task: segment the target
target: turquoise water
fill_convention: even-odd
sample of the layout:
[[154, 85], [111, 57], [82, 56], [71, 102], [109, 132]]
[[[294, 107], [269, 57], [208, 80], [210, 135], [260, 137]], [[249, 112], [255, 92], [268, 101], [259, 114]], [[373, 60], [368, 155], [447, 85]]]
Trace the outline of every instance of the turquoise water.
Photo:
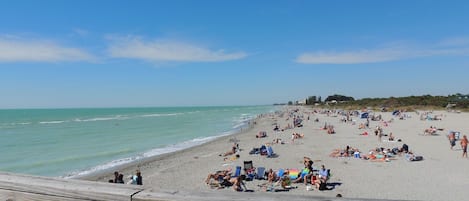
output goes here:
[[178, 107], [156, 108], [114, 108], [92, 109], [20, 109], [0, 110], [0, 170], [12, 172], [48, 176], [71, 177], [109, 168], [143, 158], [188, 148], [208, 141], [220, 136], [231, 134], [246, 126], [247, 122], [258, 115], [275, 111], [275, 106], [235, 106], [231, 107]]

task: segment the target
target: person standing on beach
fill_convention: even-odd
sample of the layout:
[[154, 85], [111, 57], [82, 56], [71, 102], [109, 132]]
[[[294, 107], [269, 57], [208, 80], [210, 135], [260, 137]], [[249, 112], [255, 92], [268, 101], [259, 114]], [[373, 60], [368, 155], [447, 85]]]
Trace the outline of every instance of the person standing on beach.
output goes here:
[[456, 141], [455, 137], [455, 133], [454, 132], [450, 132], [448, 136], [448, 137], [450, 144], [450, 149], [454, 149], [453, 148], [455, 145], [455, 141]]
[[378, 141], [381, 142], [382, 142], [382, 134], [383, 136], [381, 129], [379, 129], [378, 132]]
[[460, 143], [462, 148], [463, 153], [462, 156], [463, 157], [467, 157], [465, 158], [469, 157], [467, 155], [467, 150], [468, 140], [466, 134], [465, 136], [464, 134], [463, 139], [462, 138]]

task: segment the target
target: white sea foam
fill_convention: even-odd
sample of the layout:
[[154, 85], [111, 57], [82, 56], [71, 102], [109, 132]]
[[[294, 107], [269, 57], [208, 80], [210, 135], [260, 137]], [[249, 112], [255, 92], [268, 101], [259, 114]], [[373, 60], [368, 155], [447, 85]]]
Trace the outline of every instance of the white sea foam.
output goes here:
[[89, 169], [82, 171], [72, 172], [62, 178], [75, 178], [81, 176], [90, 174], [96, 172], [109, 169], [117, 166], [126, 164], [139, 159], [142, 157], [127, 157], [129, 158], [118, 159]]
[[28, 125], [32, 123], [30, 122], [21, 122], [17, 123], [13, 123], [13, 125]]
[[28, 125], [32, 123], [30, 122], [15, 122], [11, 123], [4, 123], [0, 124], [0, 126], [10, 127], [11, 126], [24, 125]]
[[100, 117], [85, 119], [76, 119], [73, 121], [80, 122], [87, 122], [102, 121], [119, 120], [123, 120], [128, 119], [128, 117], [121, 115], [116, 115], [118, 116], [108, 117]]
[[40, 124], [58, 124], [66, 122], [67, 121], [58, 120], [56, 121], [42, 121], [38, 123]]
[[228, 135], [226, 132], [221, 135], [194, 139], [180, 143], [167, 146], [168, 147], [153, 149], [133, 157], [130, 157], [114, 160], [104, 164], [96, 166], [92, 168], [88, 169], [82, 171], [72, 172], [63, 177], [65, 178], [75, 178], [80, 176], [87, 175], [92, 173], [110, 169], [115, 167], [133, 162], [141, 159], [160, 155], [170, 153], [189, 148], [202, 144], [223, 136]]
[[172, 116], [181, 115], [184, 113], [169, 113], [167, 114], [148, 114], [138, 116], [140, 117], [155, 117], [168, 116]]

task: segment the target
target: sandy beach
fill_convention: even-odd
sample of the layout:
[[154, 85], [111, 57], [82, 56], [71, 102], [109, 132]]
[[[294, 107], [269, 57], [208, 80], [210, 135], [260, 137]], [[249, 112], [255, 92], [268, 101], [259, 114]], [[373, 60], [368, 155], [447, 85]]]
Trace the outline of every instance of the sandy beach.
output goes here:
[[[405, 200], [465, 200], [469, 195], [469, 180], [466, 174], [469, 169], [469, 160], [462, 157], [461, 147], [458, 140], [454, 149], [450, 149], [450, 144], [446, 136], [450, 130], [461, 132], [461, 138], [469, 129], [469, 113], [452, 113], [444, 111], [433, 111], [430, 116], [440, 115], [442, 120], [421, 120], [420, 115], [415, 112], [403, 113], [407, 116], [401, 120], [390, 112], [377, 112], [373, 114], [382, 116], [382, 121], [370, 121], [369, 128], [359, 129], [359, 123], [365, 123], [366, 119], [353, 116], [352, 121], [342, 122], [343, 117], [334, 113], [326, 114], [316, 113], [309, 107], [286, 107], [283, 112], [259, 117], [251, 124], [251, 128], [238, 134], [224, 137], [196, 147], [143, 160], [137, 163], [127, 164], [116, 169], [85, 176], [80, 179], [104, 182], [114, 178], [113, 171], [123, 172], [125, 181], [138, 169], [142, 172], [144, 188], [148, 190], [181, 190], [223, 193], [232, 192], [233, 188], [213, 189], [204, 182], [208, 174], [216, 171], [243, 165], [243, 161], [252, 161], [255, 167], [263, 167], [276, 171], [280, 169], [303, 169], [303, 157], [310, 157], [314, 162], [313, 167], [318, 170], [322, 164], [331, 171], [332, 176], [328, 181], [330, 190], [320, 191], [315, 189], [307, 191], [303, 182], [292, 184], [293, 189], [286, 192], [274, 192], [280, 194], [304, 195], [334, 197], [339, 194], [347, 198], [359, 198]], [[424, 160], [412, 162], [408, 161], [403, 154], [382, 162], [349, 157], [331, 157], [330, 154], [336, 149], [344, 149], [347, 145], [360, 150], [362, 157], [378, 147], [389, 148], [401, 148], [404, 143], [408, 145], [410, 150], [416, 155], [423, 156]], [[253, 148], [257, 148], [264, 144], [270, 144], [277, 156], [270, 158], [262, 155], [249, 153]], [[246, 182], [247, 188], [258, 194], [268, 193], [260, 186], [268, 181], [256, 180]], [[283, 130], [288, 124], [293, 125], [293, 116], [299, 116], [303, 118], [302, 126], [282, 131], [272, 131], [276, 124]], [[231, 149], [234, 140], [239, 144], [239, 158], [218, 156]], [[392, 132], [395, 137], [395, 141], [388, 141], [387, 136], [383, 136], [380, 142], [374, 132], [375, 126], [380, 126], [386, 135]], [[435, 135], [424, 135], [424, 130], [432, 126], [438, 128]], [[335, 134], [328, 134], [323, 128], [325, 124], [334, 126]], [[303, 138], [291, 140], [292, 133], [303, 134]], [[268, 136], [264, 138], [255, 138], [260, 131], [265, 131]], [[281, 138], [284, 144], [273, 144], [273, 139]], [[366, 131], [369, 135], [361, 135]], [[297, 108], [299, 112], [292, 112]]]

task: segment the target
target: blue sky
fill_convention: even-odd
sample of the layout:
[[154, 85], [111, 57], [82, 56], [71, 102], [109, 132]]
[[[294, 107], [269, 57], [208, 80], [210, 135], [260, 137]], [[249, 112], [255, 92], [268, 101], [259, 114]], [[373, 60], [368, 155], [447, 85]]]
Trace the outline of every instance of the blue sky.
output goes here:
[[420, 95], [447, 95], [457, 93], [469, 93], [469, 1], [459, 1], [261, 1], [112, 1], [108, 0], [92, 1], [83, 0], [79, 1], [19, 1], [0, 1], [0, 108], [121, 107], [233, 105], [253, 105], [279, 103], [305, 98], [312, 95], [326, 97], [333, 94], [341, 94], [357, 98]]

